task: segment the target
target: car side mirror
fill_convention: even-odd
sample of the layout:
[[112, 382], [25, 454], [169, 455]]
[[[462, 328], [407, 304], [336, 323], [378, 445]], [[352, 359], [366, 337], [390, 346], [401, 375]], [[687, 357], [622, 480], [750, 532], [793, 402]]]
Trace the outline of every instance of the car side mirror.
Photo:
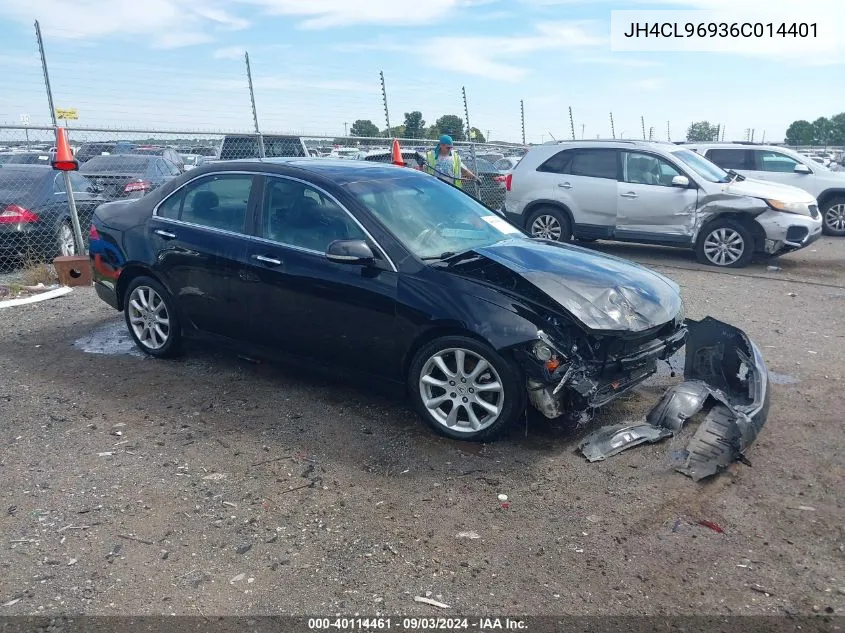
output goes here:
[[688, 177], [682, 175], [678, 175], [673, 178], [671, 183], [673, 187], [684, 188], [689, 188], [690, 184]]
[[330, 261], [343, 264], [368, 265], [372, 265], [375, 261], [375, 256], [369, 245], [363, 240], [336, 240], [329, 244], [326, 253], [326, 258]]
[[806, 165], [799, 163], [795, 165], [794, 170], [795, 173], [804, 174], [811, 174], [812, 172], [810, 168]]

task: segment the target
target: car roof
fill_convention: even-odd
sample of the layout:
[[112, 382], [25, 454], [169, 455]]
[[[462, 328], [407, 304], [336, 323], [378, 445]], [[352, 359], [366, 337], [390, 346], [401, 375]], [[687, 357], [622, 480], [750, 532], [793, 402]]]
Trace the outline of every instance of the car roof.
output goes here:
[[283, 158], [247, 159], [228, 161], [216, 161], [200, 168], [206, 173], [248, 167], [256, 171], [264, 170], [282, 175], [296, 175], [296, 172], [305, 172], [341, 185], [366, 179], [370, 180], [389, 179], [403, 176], [412, 177], [429, 177], [418, 171], [384, 163], [369, 161], [354, 161], [339, 159], [282, 157]]

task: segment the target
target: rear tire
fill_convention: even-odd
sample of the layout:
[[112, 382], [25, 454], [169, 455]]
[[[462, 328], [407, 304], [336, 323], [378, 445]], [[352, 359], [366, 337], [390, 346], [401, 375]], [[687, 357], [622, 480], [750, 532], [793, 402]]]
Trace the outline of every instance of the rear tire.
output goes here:
[[572, 232], [571, 223], [567, 214], [563, 211], [551, 206], [543, 206], [534, 211], [529, 217], [526, 226], [527, 232], [533, 237], [547, 239], [560, 242], [569, 242], [572, 237]]
[[825, 235], [834, 236], [845, 236], [845, 197], [835, 197], [826, 202], [822, 211], [822, 230]]
[[124, 303], [124, 314], [127, 327], [134, 341], [140, 350], [149, 355], [159, 358], [169, 358], [178, 355], [181, 350], [182, 334], [174, 299], [160, 283], [151, 277], [139, 276], [131, 281], [126, 291]]
[[58, 256], [72, 256], [76, 255], [76, 246], [74, 232], [71, 223], [65, 219], [59, 225], [56, 230], [56, 234], [55, 251]]
[[705, 226], [698, 238], [696, 248], [696, 256], [700, 263], [723, 268], [740, 268], [746, 266], [754, 255], [754, 239], [749, 230], [740, 223], [731, 219], [716, 220]]
[[493, 439], [522, 415], [526, 405], [525, 387], [520, 378], [519, 370], [490, 347], [471, 338], [462, 336], [445, 336], [437, 339], [425, 345], [418, 351], [410, 365], [407, 381], [410, 395], [417, 412], [438, 433], [453, 439], [469, 441], [487, 441]]

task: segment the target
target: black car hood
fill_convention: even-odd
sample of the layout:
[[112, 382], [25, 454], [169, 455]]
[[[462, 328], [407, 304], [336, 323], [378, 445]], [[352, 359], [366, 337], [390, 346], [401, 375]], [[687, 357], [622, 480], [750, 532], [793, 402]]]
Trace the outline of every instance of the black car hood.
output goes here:
[[682, 302], [677, 285], [667, 278], [646, 268], [622, 259], [594, 252], [580, 247], [537, 239], [513, 239], [474, 249], [474, 252], [508, 269], [528, 282], [592, 330], [641, 332], [681, 317]]

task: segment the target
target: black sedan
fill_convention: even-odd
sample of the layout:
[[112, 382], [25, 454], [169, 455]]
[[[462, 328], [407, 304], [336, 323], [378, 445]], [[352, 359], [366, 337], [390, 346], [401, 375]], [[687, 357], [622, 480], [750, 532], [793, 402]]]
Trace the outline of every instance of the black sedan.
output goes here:
[[113, 154], [92, 157], [81, 166], [79, 172], [88, 178], [96, 185], [101, 188], [105, 197], [112, 200], [123, 198], [135, 198], [142, 197], [180, 174], [179, 168], [165, 158], [154, 155]]
[[[656, 372], [656, 363], [684, 345], [687, 329], [678, 288], [671, 280], [635, 264], [575, 246], [530, 238], [463, 192], [417, 170], [365, 162], [316, 159], [218, 162], [194, 169], [139, 200], [107, 203], [96, 211], [89, 234], [97, 294], [125, 316], [127, 326], [139, 349], [155, 357], [175, 355], [185, 335], [227, 343], [244, 353], [260, 357], [293, 356], [406, 384], [420, 415], [436, 430], [454, 439], [487, 440], [521, 417], [528, 402], [550, 418], [604, 405]], [[745, 370], [745, 377], [764, 370], [765, 366]]]
[[[63, 174], [47, 167], [34, 165], [6, 165], [0, 166], [0, 257], [49, 260], [59, 255], [72, 255], [76, 252], [68, 201]], [[87, 226], [96, 207], [104, 202], [96, 187], [84, 177], [72, 171], [70, 177], [80, 222]]]

